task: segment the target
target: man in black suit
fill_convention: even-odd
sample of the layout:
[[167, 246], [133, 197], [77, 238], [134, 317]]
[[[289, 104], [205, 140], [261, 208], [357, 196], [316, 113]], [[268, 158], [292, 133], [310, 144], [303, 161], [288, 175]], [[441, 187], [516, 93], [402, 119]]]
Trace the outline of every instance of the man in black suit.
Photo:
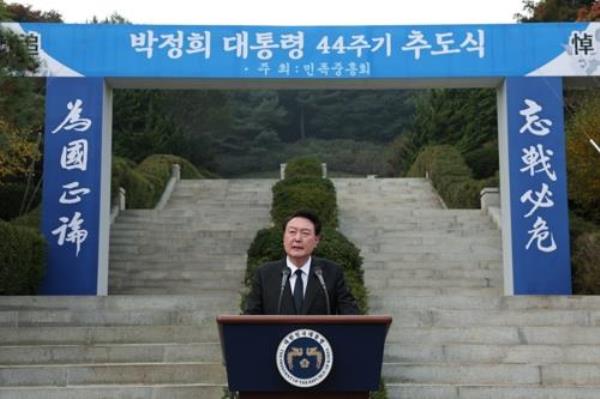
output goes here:
[[358, 314], [359, 312], [355, 299], [347, 288], [341, 267], [335, 263], [325, 259], [313, 257], [312, 253], [320, 239], [321, 222], [314, 213], [307, 211], [298, 211], [289, 217], [284, 224], [283, 242], [286, 258], [281, 260], [267, 263], [258, 268], [255, 273], [251, 290], [246, 302], [245, 314]]

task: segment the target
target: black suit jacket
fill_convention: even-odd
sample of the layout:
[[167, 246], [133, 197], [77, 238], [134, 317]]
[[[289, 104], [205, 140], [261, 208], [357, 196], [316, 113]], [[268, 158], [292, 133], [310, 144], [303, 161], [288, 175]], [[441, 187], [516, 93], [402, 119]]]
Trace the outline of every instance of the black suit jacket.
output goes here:
[[[313, 256], [301, 314], [322, 315], [327, 314], [325, 294], [315, 273], [315, 268], [320, 267], [323, 272], [323, 276], [330, 299], [331, 314], [343, 314], [350, 315], [359, 313], [358, 307], [354, 298], [348, 289], [345, 281], [342, 268], [337, 264], [325, 259], [317, 258]], [[277, 310], [283, 271], [287, 268], [286, 259], [267, 263], [258, 268], [255, 273], [251, 290], [246, 301], [245, 314], [296, 314], [294, 303], [289, 281], [286, 281], [282, 299], [281, 312]]]

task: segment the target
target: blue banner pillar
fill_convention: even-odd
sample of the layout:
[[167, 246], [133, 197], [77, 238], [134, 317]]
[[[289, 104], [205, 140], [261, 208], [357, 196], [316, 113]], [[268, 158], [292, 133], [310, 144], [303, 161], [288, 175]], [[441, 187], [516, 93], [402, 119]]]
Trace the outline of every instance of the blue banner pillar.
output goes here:
[[40, 292], [53, 295], [107, 295], [110, 194], [110, 177], [112, 106], [111, 91], [102, 78], [51, 78], [47, 79], [44, 153], [43, 218], [42, 230], [48, 242], [47, 269]]
[[571, 294], [571, 278], [565, 141], [562, 78], [507, 78], [498, 92], [499, 138], [503, 241], [504, 283], [506, 295], [528, 294], [532, 295]]

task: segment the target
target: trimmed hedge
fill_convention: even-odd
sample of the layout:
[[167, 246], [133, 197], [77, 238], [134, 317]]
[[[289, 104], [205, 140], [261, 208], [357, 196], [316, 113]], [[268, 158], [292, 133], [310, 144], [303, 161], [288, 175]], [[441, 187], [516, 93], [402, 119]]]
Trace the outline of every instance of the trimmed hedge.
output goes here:
[[407, 174], [410, 177], [423, 177], [428, 173], [433, 185], [449, 208], [480, 208], [480, 193], [483, 188], [499, 185], [497, 176], [482, 180], [477, 180], [472, 178], [472, 171], [467, 165], [459, 150], [449, 145], [427, 146], [417, 157]]
[[578, 236], [572, 244], [573, 248], [572, 253], [572, 282], [573, 294], [578, 295], [600, 295], [600, 265], [598, 261], [598, 254], [600, 254], [600, 230], [595, 230], [597, 231], [584, 233]]
[[322, 177], [321, 161], [315, 157], [297, 157], [299, 158], [294, 158], [288, 162], [287, 162], [285, 170], [285, 178], [304, 177], [314, 177], [318, 178]]
[[11, 224], [19, 226], [28, 227], [41, 232], [41, 225], [42, 207], [43, 206], [39, 205], [29, 212], [14, 219], [10, 221]]
[[31, 295], [35, 294], [43, 277], [45, 268], [45, 260], [46, 244], [42, 235], [37, 230], [27, 227], [17, 226], [6, 222], [0, 221], [0, 295]]
[[179, 164], [181, 168], [181, 179], [201, 179], [204, 177], [196, 167], [189, 161], [181, 157], [168, 154], [155, 154], [144, 159], [136, 168], [140, 172], [147, 175], [156, 176], [166, 183], [171, 175], [171, 169], [173, 164]]
[[318, 215], [321, 220], [323, 226], [327, 226], [335, 228], [338, 224], [337, 217], [337, 208], [335, 187], [331, 181], [332, 180], [312, 177], [296, 177], [292, 178], [287, 178], [276, 183], [272, 188], [273, 196], [271, 215], [273, 222], [277, 225], [281, 225], [287, 216], [300, 209], [311, 209]]
[[183, 158], [177, 156], [165, 154], [157, 154], [148, 157], [136, 166], [132, 161], [119, 157], [113, 157], [111, 187], [113, 199], [117, 196], [119, 187], [125, 188], [127, 199], [127, 207], [134, 209], [144, 209], [153, 208], [158, 202], [171, 175], [171, 165], [177, 162], [181, 167], [181, 177], [185, 179], [199, 179], [204, 177], [197, 168], [188, 161]]

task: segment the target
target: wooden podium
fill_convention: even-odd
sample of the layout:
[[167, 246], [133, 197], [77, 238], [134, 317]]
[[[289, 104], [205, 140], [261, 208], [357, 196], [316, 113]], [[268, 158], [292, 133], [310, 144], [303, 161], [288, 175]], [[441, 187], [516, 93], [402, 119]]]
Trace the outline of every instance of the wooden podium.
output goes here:
[[[330, 316], [272, 315], [218, 315], [217, 319], [223, 356], [227, 372], [229, 390], [240, 392], [240, 399], [276, 398], [295, 399], [306, 398], [367, 399], [370, 391], [377, 391], [379, 386], [385, 339], [392, 320], [390, 315], [374, 316]], [[278, 366], [278, 357], [289, 338], [308, 332], [324, 339], [328, 342], [333, 361], [329, 366], [329, 374], [315, 386], [299, 387], [284, 379], [280, 371], [283, 359]]]

